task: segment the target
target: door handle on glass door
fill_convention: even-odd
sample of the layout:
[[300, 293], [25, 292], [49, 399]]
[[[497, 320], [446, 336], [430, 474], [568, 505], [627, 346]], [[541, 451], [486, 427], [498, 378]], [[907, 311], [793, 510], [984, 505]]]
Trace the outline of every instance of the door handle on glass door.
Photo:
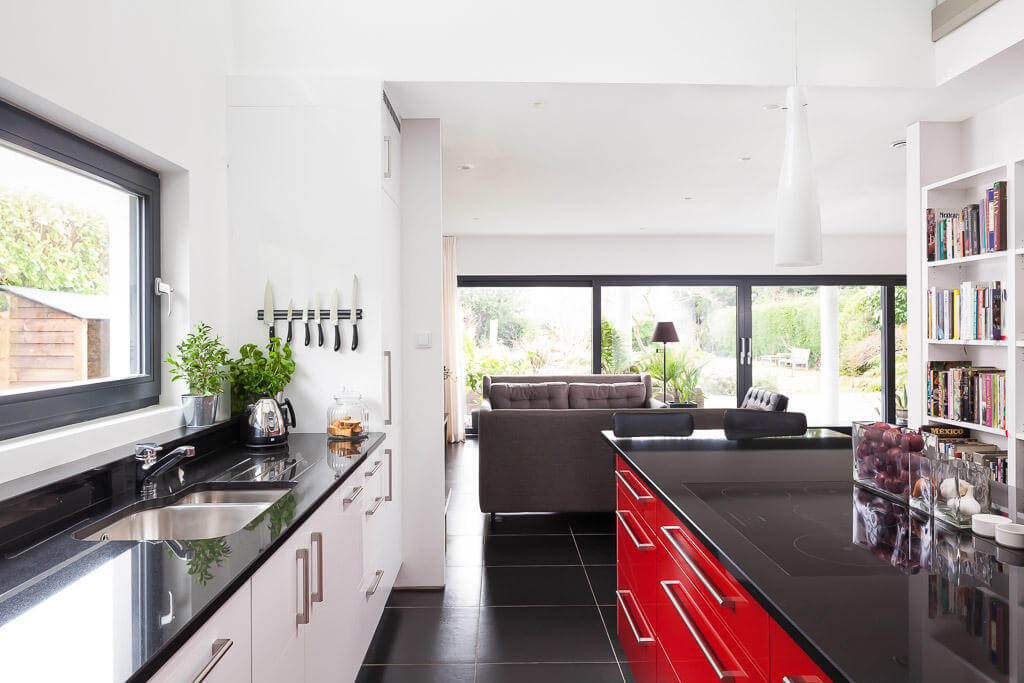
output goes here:
[[752, 338], [747, 337], [747, 364], [748, 366], [752, 365]]
[[746, 346], [746, 338], [742, 337], [739, 340], [740, 342], [739, 361], [741, 365], [745, 364]]

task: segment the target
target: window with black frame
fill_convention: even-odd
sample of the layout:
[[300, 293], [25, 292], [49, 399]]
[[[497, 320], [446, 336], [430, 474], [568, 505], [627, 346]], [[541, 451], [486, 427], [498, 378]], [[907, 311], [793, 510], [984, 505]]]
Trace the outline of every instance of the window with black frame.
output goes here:
[[159, 180], [156, 173], [16, 108], [0, 102], [0, 439], [155, 404], [159, 392], [158, 355], [158, 323], [153, 311], [152, 283], [156, 273], [158, 236], [157, 215]]

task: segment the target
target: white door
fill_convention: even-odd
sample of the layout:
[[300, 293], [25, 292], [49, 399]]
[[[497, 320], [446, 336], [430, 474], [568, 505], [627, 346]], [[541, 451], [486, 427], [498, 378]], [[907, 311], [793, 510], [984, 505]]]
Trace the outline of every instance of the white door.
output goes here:
[[303, 525], [252, 577], [252, 683], [279, 683], [283, 681], [303, 681], [305, 677], [305, 639], [310, 627], [309, 622], [310, 562], [308, 542], [307, 525]]
[[206, 671], [205, 683], [248, 683], [251, 679], [251, 640], [250, 583], [246, 582], [149, 681], [153, 683], [191, 683]]

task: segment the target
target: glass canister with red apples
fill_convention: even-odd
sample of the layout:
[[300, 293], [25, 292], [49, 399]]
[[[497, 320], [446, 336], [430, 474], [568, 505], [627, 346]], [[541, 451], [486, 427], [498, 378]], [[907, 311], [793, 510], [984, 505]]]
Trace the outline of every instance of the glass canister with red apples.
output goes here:
[[853, 478], [856, 483], [893, 499], [906, 503], [910, 498], [912, 461], [919, 460], [924, 449], [924, 441], [920, 432], [882, 422], [854, 422], [852, 431], [853, 441]]

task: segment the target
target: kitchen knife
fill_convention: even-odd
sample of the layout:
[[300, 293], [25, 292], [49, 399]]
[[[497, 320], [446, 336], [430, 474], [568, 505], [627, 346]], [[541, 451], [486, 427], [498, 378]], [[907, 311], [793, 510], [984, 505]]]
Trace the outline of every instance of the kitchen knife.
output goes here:
[[338, 351], [341, 345], [340, 328], [338, 319], [339, 297], [338, 289], [335, 289], [332, 296], [332, 301], [329, 318], [334, 328], [334, 351]]
[[275, 315], [273, 294], [269, 278], [265, 287], [264, 304], [264, 321], [268, 326], [270, 339], [275, 336], [275, 332], [274, 313]]
[[358, 346], [358, 330], [357, 307], [358, 277], [354, 275], [353, 279], [352, 292], [351, 317], [352, 321], [352, 337], [351, 350], [355, 351]]
[[315, 309], [314, 314], [317, 320], [318, 340], [318, 346], [322, 347], [324, 342], [323, 334], [322, 321], [323, 320], [320, 305], [320, 297], [318, 293], [315, 298]]
[[313, 314], [312, 305], [307, 298], [307, 304], [303, 312], [303, 321], [305, 332], [305, 346], [310, 346], [310, 319]]
[[289, 300], [287, 312], [287, 324], [286, 343], [291, 343], [293, 334], [292, 324], [293, 302], [290, 298]]

